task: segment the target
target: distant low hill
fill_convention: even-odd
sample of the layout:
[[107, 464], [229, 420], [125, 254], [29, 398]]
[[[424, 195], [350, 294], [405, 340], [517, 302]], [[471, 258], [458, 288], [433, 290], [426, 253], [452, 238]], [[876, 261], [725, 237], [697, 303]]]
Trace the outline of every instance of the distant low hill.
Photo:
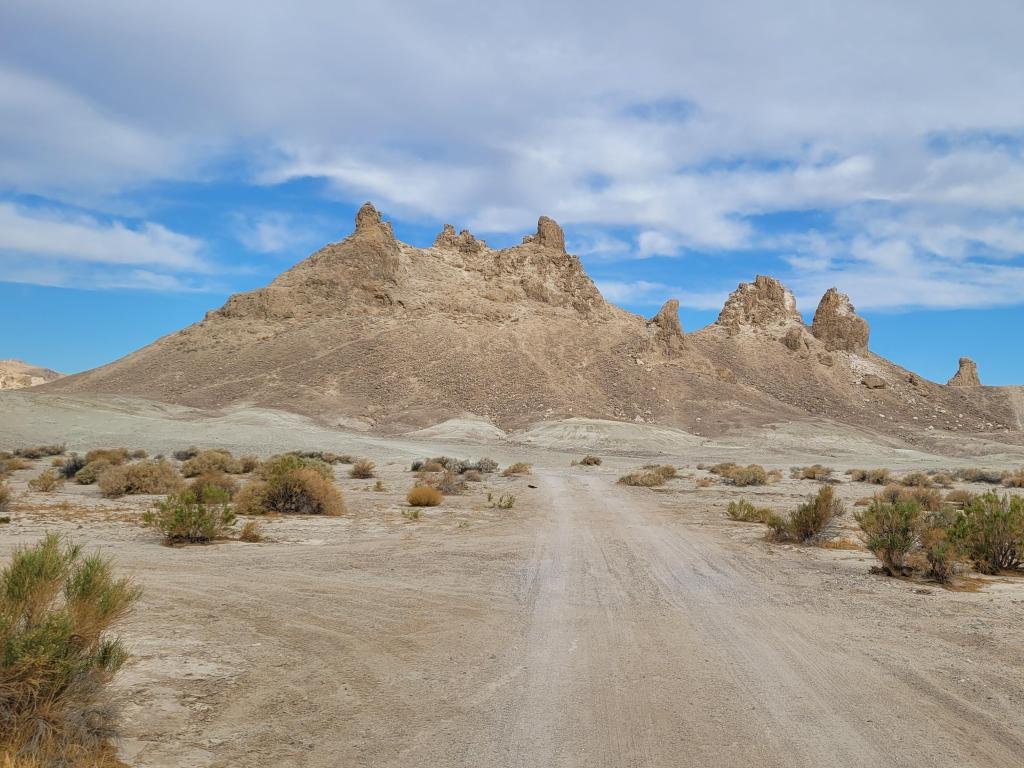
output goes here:
[[398, 241], [373, 205], [367, 204], [357, 213], [355, 233], [318, 251], [261, 289], [233, 296], [205, 319], [108, 365], [46, 385], [48, 391], [123, 394], [205, 408], [250, 404], [294, 411], [331, 423], [392, 432], [421, 427], [467, 413], [483, 417], [504, 428], [519, 428], [538, 421], [580, 416], [674, 425], [705, 435], [723, 434], [732, 428], [816, 416], [911, 440], [933, 432], [1020, 433], [1024, 399], [1019, 388], [981, 387], [968, 360], [948, 386], [930, 382], [869, 351], [869, 328], [844, 295], [833, 289], [824, 295], [811, 325], [804, 324], [792, 293], [771, 277], [761, 276], [736, 288], [713, 325], [685, 334], [672, 299], [650, 320], [607, 303], [575, 257], [566, 252], [561, 227], [542, 216], [536, 232], [512, 248], [492, 249], [471, 234], [446, 225], [431, 248], [420, 249]]
[[17, 389], [39, 385], [62, 378], [63, 374], [52, 370], [31, 365], [21, 361], [12, 359], [0, 360], [0, 389]]

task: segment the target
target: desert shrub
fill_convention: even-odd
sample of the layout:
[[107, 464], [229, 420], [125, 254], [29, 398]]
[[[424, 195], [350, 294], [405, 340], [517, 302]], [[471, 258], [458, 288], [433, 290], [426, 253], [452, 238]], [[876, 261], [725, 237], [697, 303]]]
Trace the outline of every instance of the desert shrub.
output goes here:
[[431, 473], [441, 472], [445, 471], [445, 465], [437, 461], [431, 460], [414, 462], [412, 466], [412, 471]]
[[55, 444], [51, 445], [41, 445], [17, 448], [13, 453], [14, 456], [26, 459], [33, 460], [41, 458], [60, 455], [64, 453], [66, 449], [63, 444]]
[[649, 465], [645, 469], [632, 472], [622, 476], [618, 480], [619, 483], [629, 486], [642, 487], [655, 487], [663, 485], [668, 480], [675, 476], [676, 472], [675, 466], [667, 465]]
[[923, 472], [912, 472], [900, 477], [899, 482], [903, 485], [909, 487], [930, 488], [933, 484], [930, 476]]
[[438, 490], [446, 496], [462, 493], [465, 489], [465, 482], [459, 474], [451, 470], [447, 470], [433, 476], [427, 483]]
[[960, 516], [958, 511], [947, 508], [928, 514], [924, 519], [924, 526], [921, 536], [921, 543], [928, 566], [927, 575], [941, 583], [947, 583], [952, 580], [957, 565], [961, 558], [961, 547], [954, 534], [955, 525]]
[[999, 496], [994, 490], [974, 498], [966, 507], [951, 530], [951, 538], [961, 546], [980, 571], [988, 573], [997, 573], [1003, 569], [1019, 569], [1024, 559], [1024, 497], [1008, 495]]
[[486, 474], [494, 473], [498, 468], [498, 463], [490, 457], [483, 457], [478, 459], [470, 469], [473, 469], [481, 473]]
[[1024, 468], [1012, 471], [1005, 473], [1002, 482], [1004, 486], [1014, 488], [1024, 488]]
[[107, 686], [129, 656], [122, 642], [111, 634], [112, 627], [126, 615], [141, 593], [127, 578], [116, 578], [110, 561], [97, 555], [83, 556], [79, 547], [66, 544], [52, 533], [33, 546], [15, 550], [7, 566], [0, 573], [0, 678], [3, 694], [0, 700], [0, 753], [13, 760], [9, 765], [68, 766], [114, 765], [109, 739], [115, 734], [116, 712], [108, 700]]
[[848, 470], [847, 473], [853, 482], [863, 482], [871, 484], [882, 485], [888, 484], [891, 476], [890, 470], [881, 468], [875, 469], [856, 469]]
[[867, 470], [859, 468], [846, 469], [845, 474], [850, 477], [852, 482], [866, 482]]
[[795, 467], [791, 468], [790, 476], [794, 479], [805, 480], [812, 480], [822, 482], [828, 481], [834, 472], [831, 468], [818, 464], [804, 467]]
[[696, 487], [700, 488], [704, 488], [712, 486], [715, 482], [710, 478], [700, 478], [695, 481]]
[[239, 484], [232, 476], [220, 471], [210, 471], [194, 478], [190, 484], [190, 489], [197, 498], [204, 501], [210, 498], [216, 498], [218, 494], [223, 493], [230, 499], [238, 492]]
[[924, 511], [933, 512], [939, 510], [942, 505], [942, 495], [936, 488], [916, 487], [906, 488], [901, 495], [902, 499], [916, 501]]
[[73, 452], [72, 454], [63, 461], [60, 467], [59, 471], [62, 477], [66, 479], [74, 479], [79, 470], [86, 466], [87, 462], [85, 457]]
[[181, 472], [184, 477], [192, 477], [213, 472], [221, 472], [231, 474], [239, 474], [243, 471], [241, 464], [229, 451], [217, 449], [215, 450], [204, 450], [182, 464]]
[[[313, 466], [300, 466], [273, 474], [265, 481], [251, 483], [238, 493], [235, 500], [236, 509], [239, 513], [256, 515], [265, 514], [293, 514], [337, 516], [345, 513], [343, 497], [331, 481]], [[301, 461], [318, 461], [301, 459]]]
[[90, 485], [97, 482], [101, 473], [109, 467], [114, 466], [108, 461], [103, 459], [92, 461], [87, 463], [76, 473], [75, 478], [76, 482], [83, 485]]
[[931, 477], [932, 483], [943, 488], [950, 488], [954, 482], [953, 476], [946, 472], [935, 472]]
[[114, 497], [133, 494], [170, 494], [180, 490], [182, 483], [181, 477], [172, 465], [166, 460], [146, 460], [135, 463], [109, 466], [101, 472], [97, 481], [102, 494], [107, 497]]
[[478, 482], [482, 481], [482, 475], [480, 471], [476, 469], [470, 469], [465, 472], [462, 477], [465, 481], [470, 482]]
[[145, 459], [149, 456], [147, 451], [143, 449], [136, 449], [130, 452], [130, 458], [133, 460], [138, 460]]
[[600, 457], [588, 454], [582, 458], [579, 462], [580, 465], [587, 466], [598, 466], [602, 464], [602, 460]]
[[777, 539], [806, 543], [820, 537], [827, 529], [834, 519], [843, 513], [844, 509], [842, 502], [835, 495], [834, 487], [827, 485], [819, 490], [817, 494], [798, 506], [787, 518], [778, 517], [769, 522]]
[[143, 523], [159, 529], [168, 544], [207, 542], [224, 537], [236, 518], [228, 503], [229, 497], [225, 491], [211, 486], [205, 489], [205, 496], [201, 498], [191, 490], [172, 494], [155, 505], [155, 509], [148, 512], [143, 516]]
[[56, 469], [62, 467], [64, 463], [64, 459], [58, 456], [53, 458], [51, 462], [51, 467]]
[[970, 503], [976, 497], [969, 490], [949, 490], [945, 495], [944, 502], [947, 504], [963, 507]]
[[5, 481], [0, 480], [0, 514], [6, 513], [12, 501], [12, 493]]
[[997, 485], [1003, 482], [1004, 472], [1000, 470], [990, 470], [978, 468], [966, 468], [957, 470], [956, 475], [957, 478], [966, 482], [977, 483], [984, 483]]
[[432, 486], [418, 485], [410, 489], [406, 498], [407, 502], [410, 506], [417, 507], [436, 506], [441, 504], [444, 498], [442, 492]]
[[865, 545], [882, 563], [884, 571], [892, 576], [907, 573], [906, 558], [920, 543], [923, 527], [921, 507], [914, 501], [908, 500], [890, 502], [876, 498], [866, 510], [855, 512], [854, 516], [865, 537]]
[[402, 510], [402, 516], [407, 519], [412, 520], [419, 520], [421, 517], [421, 511], [419, 507], [411, 507]]
[[302, 458], [311, 459], [316, 459], [328, 464], [353, 464], [353, 458], [347, 454], [336, 454], [332, 452], [318, 451], [292, 451], [291, 453]]
[[502, 473], [502, 475], [507, 477], [509, 476], [529, 474], [531, 473], [531, 465], [523, 462], [517, 462], [508, 466]]
[[243, 525], [239, 534], [239, 539], [244, 542], [257, 543], [263, 540], [263, 535], [262, 528], [259, 522], [254, 520], [250, 520]]
[[199, 455], [201, 449], [196, 446], [191, 446], [188, 448], [173, 452], [172, 456], [175, 459], [182, 462], [187, 461]]
[[8, 474], [11, 472], [27, 469], [31, 467], [31, 463], [27, 460], [21, 457], [12, 456], [3, 460], [3, 473]]
[[258, 457], [254, 455], [245, 455], [238, 459], [242, 475], [243, 474], [248, 474], [257, 471], [259, 468], [261, 463]]
[[764, 485], [768, 483], [768, 474], [764, 468], [759, 465], [752, 464], [744, 467], [737, 466], [731, 469], [725, 474], [723, 474], [723, 478], [734, 485], [741, 487], [760, 485]]
[[777, 515], [771, 510], [766, 508], [757, 508], [749, 501], [744, 499], [728, 503], [727, 514], [731, 519], [744, 522], [754, 522], [767, 524], [771, 524], [777, 519]]
[[725, 462], [709, 466], [704, 466], [698, 465], [698, 468], [703, 468], [715, 475], [724, 476], [728, 473], [737, 468], [738, 465], [732, 462]]
[[101, 448], [88, 451], [85, 456], [86, 463], [90, 463], [96, 461], [105, 461], [109, 464], [121, 464], [129, 461], [129, 451], [125, 448]]
[[375, 476], [375, 463], [365, 458], [357, 460], [353, 463], [349, 471], [349, 475], [353, 478], [362, 479], [368, 479]]
[[501, 494], [496, 499], [490, 491], [487, 496], [488, 505], [493, 508], [502, 509], [511, 509], [514, 505], [516, 501], [516, 496], [512, 494]]
[[47, 492], [51, 492], [63, 485], [64, 479], [57, 473], [51, 469], [47, 469], [28, 482], [28, 486], [32, 491]]
[[269, 480], [277, 476], [285, 474], [298, 469], [311, 469], [321, 475], [325, 480], [333, 480], [334, 474], [332, 467], [324, 462], [313, 458], [305, 458], [292, 454], [278, 454], [262, 462], [258, 470], [259, 476], [265, 480]]

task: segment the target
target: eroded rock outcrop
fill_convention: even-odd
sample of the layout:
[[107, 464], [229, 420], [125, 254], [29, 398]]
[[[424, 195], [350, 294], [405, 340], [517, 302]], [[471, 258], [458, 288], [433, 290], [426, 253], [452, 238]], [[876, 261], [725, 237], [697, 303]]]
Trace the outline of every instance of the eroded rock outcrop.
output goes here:
[[648, 336], [652, 348], [670, 354], [678, 354], [684, 349], [685, 345], [684, 333], [678, 316], [679, 302], [675, 299], [669, 299], [662, 307], [656, 315], [647, 321]]
[[817, 308], [811, 328], [812, 334], [821, 341], [829, 351], [845, 351], [864, 355], [868, 352], [869, 327], [867, 322], [857, 314], [847, 295], [839, 292], [836, 288], [830, 288], [823, 296]]
[[486, 242], [475, 237], [469, 230], [464, 229], [456, 235], [454, 226], [446, 223], [441, 231], [434, 240], [434, 247], [443, 248], [452, 248], [464, 253], [476, 253], [486, 248]]
[[734, 334], [744, 327], [762, 330], [785, 327], [794, 324], [802, 324], [802, 320], [797, 309], [794, 295], [778, 281], [771, 277], [758, 275], [753, 283], [741, 283], [735, 291], [730, 295], [718, 317], [716, 324], [725, 328], [730, 334]]
[[957, 372], [948, 382], [948, 386], [967, 387], [981, 386], [981, 383], [976, 364], [969, 358], [965, 357], [961, 357], [959, 361], [959, 368]]
[[552, 219], [546, 216], [541, 216], [538, 221], [537, 232], [533, 235], [528, 235], [523, 238], [523, 244], [535, 243], [544, 247], [554, 249], [565, 254], [565, 241], [564, 232], [560, 226]]

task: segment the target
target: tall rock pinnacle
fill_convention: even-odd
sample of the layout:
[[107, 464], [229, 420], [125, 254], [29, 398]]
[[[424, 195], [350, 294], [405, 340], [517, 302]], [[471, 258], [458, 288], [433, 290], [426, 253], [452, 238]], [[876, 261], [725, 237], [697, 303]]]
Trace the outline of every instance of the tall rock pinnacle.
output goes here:
[[828, 350], [853, 352], [859, 354], [866, 354], [868, 350], [869, 328], [868, 323], [857, 315], [847, 295], [839, 292], [834, 286], [824, 294], [817, 308], [811, 328], [812, 334], [822, 342]]

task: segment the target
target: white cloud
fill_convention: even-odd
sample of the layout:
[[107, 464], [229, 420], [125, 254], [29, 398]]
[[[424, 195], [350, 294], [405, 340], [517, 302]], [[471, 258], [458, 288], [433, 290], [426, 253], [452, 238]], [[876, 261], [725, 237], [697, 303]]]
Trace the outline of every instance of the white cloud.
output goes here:
[[305, 250], [322, 245], [326, 235], [323, 234], [328, 228], [318, 221], [314, 222], [308, 219], [299, 219], [293, 215], [279, 212], [264, 212], [253, 215], [245, 215], [239, 214], [235, 216], [235, 232], [240, 242], [250, 251], [266, 254], [285, 254], [294, 257], [302, 255]]

